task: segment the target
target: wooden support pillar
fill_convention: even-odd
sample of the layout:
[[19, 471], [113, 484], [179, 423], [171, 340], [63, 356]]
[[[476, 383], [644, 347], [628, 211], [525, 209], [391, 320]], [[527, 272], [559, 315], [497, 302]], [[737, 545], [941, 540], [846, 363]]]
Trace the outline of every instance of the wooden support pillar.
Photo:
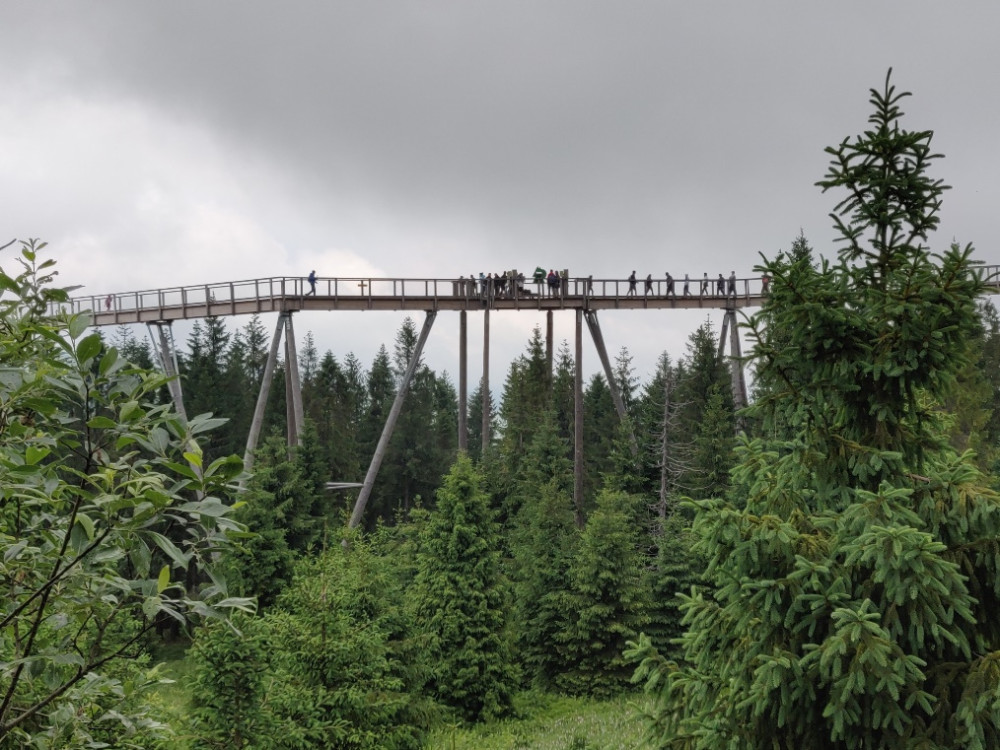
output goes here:
[[724, 313], [723, 322], [718, 347], [718, 352], [717, 356], [720, 361], [724, 355], [726, 339], [730, 321], [730, 311], [728, 310]]
[[378, 443], [370, 465], [349, 521], [349, 528], [354, 528], [358, 526], [371, 493], [372, 488], [392, 434], [425, 344], [436, 315], [436, 311], [427, 311], [425, 320], [406, 371], [404, 374]]
[[577, 308], [575, 326], [575, 362], [574, 385], [574, 497], [575, 519], [577, 527], [582, 529], [585, 523], [584, 506], [584, 485], [583, 481], [584, 469], [583, 422], [583, 379], [582, 344], [583, 310]]
[[[186, 425], [187, 419], [176, 354], [176, 349], [173, 339], [171, 322], [157, 321], [159, 322], [147, 323], [147, 327], [153, 340], [163, 371], [169, 378], [168, 387], [175, 409]], [[152, 333], [154, 325], [156, 329], [156, 334]]]
[[481, 386], [482, 426], [481, 424], [482, 440], [481, 450], [483, 458], [487, 454], [491, 440], [490, 429], [491, 418], [490, 407], [489, 360], [489, 344], [490, 340], [489, 331], [489, 311], [487, 308], [484, 312], [483, 371]]
[[458, 447], [460, 451], [468, 451], [468, 427], [467, 422], [468, 414], [467, 391], [467, 312], [463, 308], [460, 312], [459, 351], [459, 382]]
[[[611, 366], [599, 324], [596, 311], [590, 310], [585, 312], [585, 318], [604, 370], [613, 401], [620, 419], [624, 421], [627, 417], [623, 400]], [[638, 456], [638, 444], [634, 434], [634, 429], [630, 428], [629, 436], [633, 456]]]
[[286, 371], [286, 382], [290, 384], [290, 391], [291, 416], [294, 423], [294, 432], [290, 425], [288, 433], [288, 442], [289, 448], [295, 447], [301, 444], [304, 419], [304, 410], [302, 398], [301, 382], [299, 376], [295, 336], [294, 334], [292, 313], [285, 313]]
[[553, 310], [548, 310], [546, 314], [546, 360], [548, 376], [551, 382], [553, 372], [553, 347], [554, 335], [553, 314]]
[[[726, 316], [730, 318], [730, 341], [731, 371], [734, 411], [738, 412], [747, 406], [747, 393], [735, 310], [727, 310]], [[742, 429], [742, 420], [737, 416], [737, 430]]]
[[660, 533], [662, 533], [665, 526], [665, 521], [668, 515], [672, 515], [674, 508], [671, 502], [671, 464], [672, 460], [669, 436], [672, 419], [671, 408], [671, 401], [673, 382], [669, 369], [665, 366], [663, 370], [664, 390], [664, 400], [661, 435], [661, 451], [660, 482], [658, 512], [660, 520]]
[[262, 426], [266, 405], [276, 366], [278, 349], [281, 339], [281, 334], [285, 323], [284, 319], [285, 313], [281, 313], [278, 318], [265, 368], [247, 441], [244, 458], [244, 468], [248, 471], [253, 467], [254, 455]]
[[[168, 321], [160, 321], [153, 323], [146, 323], [152, 337], [152, 325], [157, 327], [158, 349], [161, 364], [165, 374], [169, 377], [168, 388], [176, 410], [181, 419], [185, 434], [185, 450], [189, 450], [186, 444], [191, 437], [183, 399], [183, 394], [176, 354], [176, 347], [172, 333], [172, 323]], [[199, 477], [203, 477], [203, 467], [191, 461], [188, 461], [190, 467]], [[197, 489], [195, 493], [199, 501], [204, 496], [201, 489]]]

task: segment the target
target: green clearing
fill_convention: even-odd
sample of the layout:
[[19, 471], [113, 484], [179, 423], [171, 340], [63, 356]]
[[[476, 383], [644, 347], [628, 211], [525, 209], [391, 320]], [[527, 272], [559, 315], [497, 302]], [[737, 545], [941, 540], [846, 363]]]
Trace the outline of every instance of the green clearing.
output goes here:
[[643, 728], [640, 709], [641, 696], [627, 696], [604, 702], [585, 699], [542, 695], [532, 693], [519, 696], [516, 702], [521, 718], [468, 728], [458, 727], [442, 728], [432, 732], [426, 744], [427, 750], [633, 750], [642, 747]]
[[[440, 727], [431, 732], [425, 746], [427, 750], [633, 750], [642, 747], [641, 695], [636, 694], [603, 701], [531, 692], [519, 694], [515, 699], [517, 718], [477, 726], [453, 725]], [[179, 728], [183, 726], [182, 718], [188, 707], [186, 682], [191, 670], [190, 663], [185, 657], [185, 644], [162, 647], [155, 655], [160, 676], [173, 682], [162, 684], [157, 688], [154, 701], [162, 710], [161, 718]], [[185, 750], [188, 746], [184, 738], [179, 736], [176, 750]]]

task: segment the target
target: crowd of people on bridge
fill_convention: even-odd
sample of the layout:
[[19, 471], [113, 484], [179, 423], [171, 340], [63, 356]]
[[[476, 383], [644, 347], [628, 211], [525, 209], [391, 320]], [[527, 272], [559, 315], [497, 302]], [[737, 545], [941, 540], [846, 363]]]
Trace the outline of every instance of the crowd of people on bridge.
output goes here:
[[[460, 297], [481, 299], [485, 305], [496, 299], [524, 299], [536, 297], [591, 296], [595, 293], [593, 276], [569, 278], [568, 269], [556, 270], [551, 268], [547, 271], [539, 265], [532, 273], [530, 289], [525, 274], [514, 269], [497, 273], [491, 272], [459, 277], [453, 284], [453, 295]], [[733, 270], [727, 279], [721, 272], [716, 279], [710, 279], [707, 271], [697, 283], [697, 295], [692, 294], [692, 283], [689, 274], [685, 273], [682, 280], [677, 280], [667, 271], [663, 279], [654, 279], [651, 273], [646, 275], [642, 296], [658, 296], [667, 298], [688, 297], [737, 297], [737, 278]], [[601, 286], [600, 296], [617, 296], [619, 292], [618, 280], [603, 280]], [[636, 270], [628, 276], [626, 297], [638, 296]], [[310, 295], [316, 295], [316, 271], [311, 271], [307, 279]], [[770, 278], [766, 274], [761, 277], [761, 293], [765, 295], [769, 292]], [[743, 293], [751, 293], [748, 285]]]
[[[527, 286], [525, 275], [515, 270], [497, 273], [482, 273], [460, 277], [455, 286], [455, 296], [474, 297], [489, 302], [496, 299], [511, 298], [523, 299], [537, 297], [590, 296], [594, 294], [594, 277], [570, 277], [567, 270], [546, 269], [540, 266], [535, 269]], [[662, 280], [647, 273], [642, 293], [644, 297], [656, 296], [669, 298], [686, 297], [737, 297], [737, 277], [733, 270], [727, 279], [720, 273], [716, 279], [710, 279], [707, 272], [699, 282], [692, 282], [688, 273], [677, 281], [669, 271]], [[603, 280], [599, 294], [603, 296], [616, 296], [621, 292], [617, 280]], [[627, 278], [626, 297], [639, 296], [637, 272], [633, 270]], [[762, 294], [768, 294], [770, 278], [765, 275], [760, 277]], [[750, 293], [748, 285], [743, 293]]]

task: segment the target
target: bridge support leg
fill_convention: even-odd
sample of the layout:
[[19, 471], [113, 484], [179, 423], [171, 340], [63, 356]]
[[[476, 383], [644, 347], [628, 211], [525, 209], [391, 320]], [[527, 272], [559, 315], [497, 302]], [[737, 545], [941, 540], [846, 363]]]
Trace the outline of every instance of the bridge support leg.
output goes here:
[[490, 396], [489, 371], [489, 309], [484, 311], [483, 373], [481, 383], [482, 423], [481, 427], [482, 435], [481, 455], [485, 457], [488, 451], [491, 439], [490, 430], [491, 419], [490, 408], [491, 401]]
[[[747, 404], [747, 394], [736, 317], [736, 312], [734, 308], [727, 308], [724, 316], [722, 329], [719, 341], [718, 356], [722, 358], [725, 348], [727, 329], [729, 333], [731, 386], [733, 398], [734, 411], [739, 413]], [[737, 433], [741, 431], [743, 427], [742, 419], [736, 416], [735, 427]]]
[[[613, 373], [599, 324], [596, 311], [590, 310], [584, 313], [590, 332], [602, 364], [615, 407], [620, 419], [624, 421], [627, 417], [623, 400], [616, 380]], [[633, 456], [638, 456], [638, 445], [634, 432], [634, 428], [630, 427], [629, 435], [631, 448]]]
[[285, 323], [286, 369], [286, 391], [288, 422], [288, 447], [292, 448], [300, 445], [304, 419], [304, 413], [297, 358], [296, 343], [294, 334], [292, 313], [284, 313]]
[[584, 472], [583, 419], [583, 386], [582, 369], [583, 349], [582, 342], [583, 310], [579, 309], [576, 311], [575, 332], [575, 362], [574, 385], [574, 496], [575, 520], [578, 528], [582, 529], [585, 523], [584, 508], [584, 489], [583, 476]]
[[[728, 309], [725, 316], [729, 318], [730, 340], [731, 371], [734, 411], [738, 412], [747, 406], [747, 394], [735, 309]], [[742, 420], [737, 416], [737, 431], [742, 428]]]
[[554, 337], [553, 314], [552, 310], [546, 311], [546, 362], [548, 375], [551, 382], [553, 372], [553, 343]]
[[[187, 420], [176, 354], [176, 347], [173, 339], [171, 322], [160, 321], [147, 323], [147, 327], [154, 342], [154, 346], [164, 373], [171, 378], [167, 385], [176, 410], [186, 424]], [[155, 326], [157, 333], [152, 332]]]
[[244, 467], [248, 472], [253, 466], [254, 455], [262, 426], [266, 404], [268, 399], [274, 372], [276, 367], [277, 353], [281, 338], [281, 333], [285, 324], [284, 318], [286, 314], [282, 312], [279, 316], [272, 340], [271, 346], [265, 368], [247, 441], [244, 458]]
[[[169, 377], [168, 386], [175, 408], [182, 421], [186, 435], [185, 443], [190, 436], [183, 396], [176, 353], [176, 347], [172, 333], [172, 325], [170, 321], [152, 323], [146, 323], [151, 336], [153, 336], [153, 325], [157, 330], [157, 334], [154, 338], [154, 342], [158, 343], [157, 349], [161, 365], [165, 374]], [[192, 462], [188, 463], [199, 477], [203, 476], [202, 467]], [[203, 496], [202, 490], [197, 490], [196, 495], [200, 500]]]
[[409, 363], [388, 416], [351, 516], [349, 522], [349, 528], [354, 528], [358, 526], [371, 493], [373, 485], [410, 385], [432, 325], [436, 316], [436, 311], [428, 311]]
[[460, 451], [468, 451], [468, 428], [467, 419], [468, 415], [467, 386], [467, 313], [464, 309], [460, 312], [459, 351], [459, 382], [458, 447]]

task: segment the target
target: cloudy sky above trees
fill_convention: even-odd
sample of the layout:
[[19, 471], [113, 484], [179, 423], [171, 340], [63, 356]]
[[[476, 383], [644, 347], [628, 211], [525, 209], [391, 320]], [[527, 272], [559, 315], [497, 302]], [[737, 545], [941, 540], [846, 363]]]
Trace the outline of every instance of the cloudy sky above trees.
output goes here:
[[[786, 248], [801, 231], [821, 255], [835, 251], [829, 215], [838, 198], [814, 187], [829, 164], [824, 149], [866, 128], [869, 88], [880, 87], [890, 66], [897, 86], [914, 94], [905, 104], [907, 128], [935, 130], [934, 146], [945, 155], [933, 172], [950, 186], [935, 247], [972, 241], [985, 263], [999, 263], [995, 171], [1000, 162], [997, 31], [1000, 6], [993, 2], [694, 2], [556, 0], [457, 2], [78, 1], [6, 3], [0, 14], [5, 39], [0, 68], [5, 114], [0, 120], [0, 241], [38, 236], [49, 242], [64, 284], [81, 284], [92, 294], [285, 275], [442, 278], [542, 265], [598, 278], [710, 272], [749, 276], [760, 257]], [[601, 318], [610, 349], [627, 346], [643, 379], [663, 349], [678, 357], [702, 314], [618, 312]], [[390, 345], [403, 315], [314, 313], [296, 321], [297, 332], [314, 331], [320, 350], [353, 351], [367, 364], [379, 343]], [[500, 378], [541, 318], [512, 312], [490, 320]], [[440, 315], [427, 348], [430, 365], [456, 374], [457, 321]], [[559, 338], [572, 338], [569, 313], [557, 322]], [[597, 364], [588, 348], [588, 372]]]

